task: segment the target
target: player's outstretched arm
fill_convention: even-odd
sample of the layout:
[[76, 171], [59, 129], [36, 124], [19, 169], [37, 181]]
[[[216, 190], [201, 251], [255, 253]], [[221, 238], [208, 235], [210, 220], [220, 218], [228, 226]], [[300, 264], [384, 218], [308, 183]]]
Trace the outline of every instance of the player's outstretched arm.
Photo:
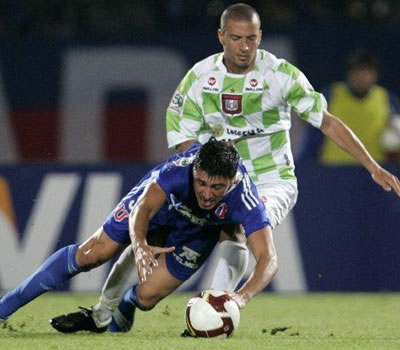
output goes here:
[[326, 111], [324, 111], [323, 121], [321, 126], [321, 130], [325, 135], [333, 140], [337, 145], [357, 159], [370, 173], [374, 181], [382, 187], [385, 191], [389, 191], [393, 190], [400, 198], [400, 182], [397, 177], [381, 167], [371, 156], [365, 147], [351, 129], [335, 116]]
[[232, 296], [239, 306], [239, 308], [243, 308], [247, 304], [249, 300], [264, 289], [271, 281], [278, 269], [278, 265], [277, 256], [273, 240], [272, 231], [270, 227], [266, 227], [251, 234], [248, 238], [248, 243], [256, 261], [256, 264], [253, 272], [249, 278], [237, 293], [231, 293]]
[[132, 244], [132, 248], [134, 252], [138, 275], [140, 284], [144, 283], [148, 276], [152, 275], [152, 266], [158, 266], [156, 256], [161, 253], [167, 253], [172, 251], [176, 248], [172, 247], [165, 248], [147, 245], [147, 239], [146, 239], [148, 230], [149, 222], [153, 216], [157, 213], [166, 201], [166, 194], [158, 184], [154, 182], [148, 186], [132, 210], [129, 219], [129, 228]]

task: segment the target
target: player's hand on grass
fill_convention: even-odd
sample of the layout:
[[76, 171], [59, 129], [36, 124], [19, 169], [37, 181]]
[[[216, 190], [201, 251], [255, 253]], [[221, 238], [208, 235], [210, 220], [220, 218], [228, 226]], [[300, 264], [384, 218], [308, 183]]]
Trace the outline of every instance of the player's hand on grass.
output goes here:
[[388, 192], [392, 190], [400, 197], [400, 182], [397, 176], [394, 175], [389, 172], [381, 167], [379, 167], [375, 172], [371, 174], [374, 181], [381, 186], [384, 190]]
[[233, 292], [227, 292], [229, 291], [225, 292], [231, 297], [234, 302], [238, 305], [239, 309], [240, 309], [244, 308], [247, 304], [247, 299], [245, 298], [240, 294]]
[[157, 255], [164, 253], [168, 253], [174, 251], [176, 247], [161, 247], [151, 246], [146, 243], [137, 243], [133, 245], [133, 248], [138, 276], [140, 284], [143, 284], [152, 273], [153, 271], [153, 267], [158, 267]]

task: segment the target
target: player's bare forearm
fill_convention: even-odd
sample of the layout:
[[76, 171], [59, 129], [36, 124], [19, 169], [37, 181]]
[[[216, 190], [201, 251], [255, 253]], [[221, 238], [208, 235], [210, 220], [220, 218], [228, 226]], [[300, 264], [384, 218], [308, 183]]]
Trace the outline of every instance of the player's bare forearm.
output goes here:
[[261, 292], [271, 281], [278, 269], [278, 264], [277, 257], [273, 241], [272, 232], [270, 227], [268, 227], [253, 233], [248, 237], [248, 242], [255, 258], [256, 264], [253, 273], [237, 293], [237, 298], [233, 297], [238, 303], [240, 308], [244, 307], [252, 297]]
[[398, 178], [383, 168], [375, 161], [355, 134], [341, 121], [337, 117], [324, 110], [324, 118], [321, 126], [321, 130], [326, 136], [330, 138], [340, 147], [359, 161], [370, 173], [374, 181], [382, 187], [386, 191], [394, 190], [400, 198], [400, 182]]
[[162, 253], [167, 253], [174, 250], [175, 247], [165, 248], [149, 246], [147, 243], [147, 234], [149, 222], [154, 215], [158, 212], [166, 200], [166, 194], [157, 183], [153, 183], [148, 186], [132, 210], [129, 219], [129, 231], [132, 244], [132, 248], [135, 256], [135, 260], [140, 284], [144, 283], [146, 280], [153, 272], [152, 267], [158, 265], [156, 255]]

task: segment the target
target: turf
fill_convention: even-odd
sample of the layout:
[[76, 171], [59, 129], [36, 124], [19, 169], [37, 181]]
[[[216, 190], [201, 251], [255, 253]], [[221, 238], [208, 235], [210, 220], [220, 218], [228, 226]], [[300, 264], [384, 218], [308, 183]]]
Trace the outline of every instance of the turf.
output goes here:
[[195, 349], [239, 349], [243, 350], [264, 349], [336, 349], [400, 349], [400, 310], [399, 295], [393, 294], [317, 294], [295, 295], [264, 294], [255, 298], [241, 313], [241, 322], [238, 331], [229, 339], [216, 339], [212, 340], [184, 338], [179, 336], [184, 326], [183, 316], [186, 303], [190, 295], [186, 294], [174, 294], [162, 302], [151, 312], [137, 314], [135, 327], [131, 332], [124, 334], [96, 334], [80, 333], [67, 335], [58, 333], [49, 325], [48, 319], [61, 313], [75, 311], [78, 305], [89, 306], [96, 302], [96, 297], [92, 295], [79, 295], [55, 293], [42, 296], [17, 312], [6, 324], [0, 325], [0, 349], [36, 350], [51, 349], [73, 350], [122, 349]]

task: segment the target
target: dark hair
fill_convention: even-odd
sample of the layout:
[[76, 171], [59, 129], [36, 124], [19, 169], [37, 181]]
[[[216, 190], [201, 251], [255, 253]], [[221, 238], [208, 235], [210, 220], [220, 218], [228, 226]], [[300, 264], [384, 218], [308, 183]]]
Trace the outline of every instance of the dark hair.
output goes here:
[[346, 68], [347, 72], [357, 69], [361, 68], [365, 68], [373, 70], [375, 70], [378, 74], [379, 70], [379, 65], [378, 60], [374, 54], [365, 49], [358, 49], [349, 55], [346, 61]]
[[242, 3], [238, 3], [230, 6], [226, 8], [223, 12], [221, 16], [220, 23], [220, 27], [223, 31], [228, 20], [245, 21], [251, 22], [255, 17], [258, 22], [261, 26], [260, 18], [258, 12], [254, 8], [249, 5]]
[[212, 137], [209, 141], [202, 146], [196, 155], [193, 164], [195, 169], [199, 168], [205, 171], [209, 177], [214, 177], [219, 176], [231, 179], [235, 176], [240, 157], [235, 147], [222, 141], [218, 141]]

